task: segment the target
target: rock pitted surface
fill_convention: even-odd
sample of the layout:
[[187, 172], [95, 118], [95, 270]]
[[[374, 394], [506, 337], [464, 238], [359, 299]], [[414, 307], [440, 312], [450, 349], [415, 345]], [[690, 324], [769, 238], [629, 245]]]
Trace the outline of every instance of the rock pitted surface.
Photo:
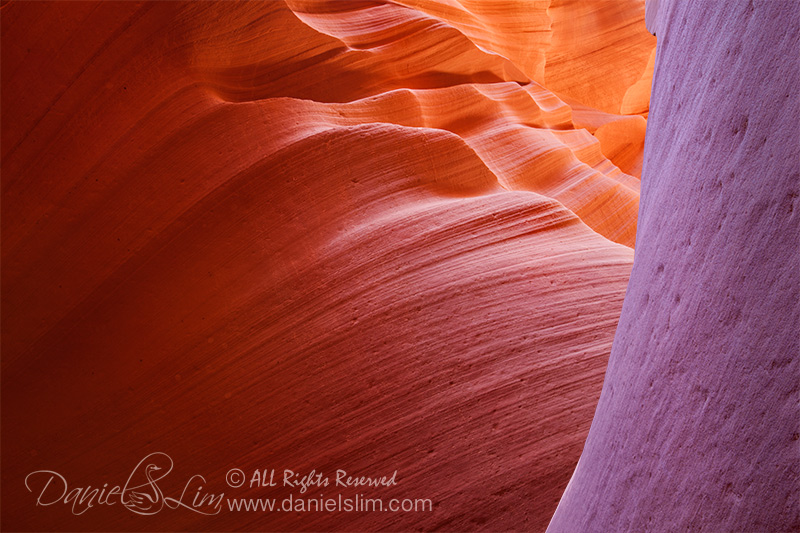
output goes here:
[[642, 196], [634, 265], [601, 397], [584, 452], [548, 531], [796, 531], [800, 526], [800, 342], [798, 193], [800, 189], [798, 69], [800, 10], [794, 1], [738, 2], [723, 10], [714, 2], [661, 2], [649, 26], [657, 32], [658, 46], [642, 182]]

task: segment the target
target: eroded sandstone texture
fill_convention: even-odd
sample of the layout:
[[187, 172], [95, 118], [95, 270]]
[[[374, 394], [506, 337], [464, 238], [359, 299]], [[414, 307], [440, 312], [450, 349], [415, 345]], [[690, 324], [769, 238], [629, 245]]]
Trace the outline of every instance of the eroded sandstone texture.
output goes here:
[[800, 526], [800, 415], [797, 408], [800, 379], [800, 343], [798, 192], [800, 188], [798, 70], [800, 10], [794, 1], [735, 2], [723, 10], [714, 2], [662, 2], [654, 26], [658, 47], [642, 183], [642, 196], [634, 265], [599, 404], [583, 454], [548, 531], [796, 531]]
[[[654, 38], [646, 32], [642, 1], [372, 2], [278, 0], [265, 2], [2, 2], [2, 528], [6, 530], [509, 530], [544, 530], [580, 455], [596, 404], [632, 261]], [[313, 494], [432, 499], [435, 508], [429, 513], [227, 512], [208, 518], [180, 508], [140, 517], [119, 505], [95, 507], [75, 517], [70, 505], [37, 506], [23, 479], [33, 470], [56, 470], [74, 487], [123, 484], [138, 460], [156, 451], [170, 454], [176, 467], [159, 485], [175, 498], [191, 475], [204, 475], [204, 491], [231, 496], [287, 496], [297, 490], [226, 486], [229, 468], [376, 475], [397, 473], [397, 486], [375, 490], [315, 490]]]

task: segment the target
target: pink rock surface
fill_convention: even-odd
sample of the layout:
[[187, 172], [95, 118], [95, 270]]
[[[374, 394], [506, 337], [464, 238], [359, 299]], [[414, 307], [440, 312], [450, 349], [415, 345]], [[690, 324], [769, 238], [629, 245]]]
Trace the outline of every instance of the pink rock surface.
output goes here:
[[800, 527], [800, 339], [800, 271], [798, 209], [800, 178], [797, 83], [800, 42], [800, 6], [792, 1], [738, 2], [723, 10], [714, 2], [662, 2], [649, 26], [657, 32], [658, 44], [642, 180], [642, 196], [634, 265], [599, 404], [582, 457], [548, 530], [552, 532], [597, 531], [797, 531]]

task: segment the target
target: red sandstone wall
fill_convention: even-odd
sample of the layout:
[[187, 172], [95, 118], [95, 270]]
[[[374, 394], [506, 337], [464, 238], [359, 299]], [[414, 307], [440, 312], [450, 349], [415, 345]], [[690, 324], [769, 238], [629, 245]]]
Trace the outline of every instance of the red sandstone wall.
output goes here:
[[[642, 2], [461, 2], [290, 2], [7, 2], [2, 5], [2, 523], [5, 530], [496, 530], [544, 530], [578, 459], [594, 412], [632, 261], [653, 41], [644, 28]], [[165, 495], [176, 496], [192, 474], [203, 474], [207, 491], [232, 497], [265, 495], [265, 489], [231, 488], [224, 481], [229, 468], [262, 469], [397, 475], [397, 485], [367, 493], [374, 497], [431, 498], [433, 513], [223, 513], [209, 518], [181, 508], [143, 517], [118, 506], [97, 506], [76, 517], [68, 505], [35, 506], [41, 485], [25, 486], [26, 475], [41, 468], [62, 473], [72, 488], [123, 483], [138, 461], [153, 451], [170, 454], [175, 469], [158, 483]]]

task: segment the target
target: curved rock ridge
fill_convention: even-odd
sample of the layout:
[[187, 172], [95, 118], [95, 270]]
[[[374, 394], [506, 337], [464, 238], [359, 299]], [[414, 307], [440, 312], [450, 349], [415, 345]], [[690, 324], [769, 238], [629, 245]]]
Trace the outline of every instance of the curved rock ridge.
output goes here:
[[[638, 43], [640, 27], [589, 14], [576, 2], [290, 2], [6, 2], [0, 8], [2, 103], [2, 529], [7, 530], [544, 530], [578, 459], [594, 411], [633, 258], [645, 118], [648, 50], [608, 55], [616, 43]], [[120, 506], [95, 507], [75, 517], [68, 505], [36, 506], [36, 496], [24, 488], [25, 475], [39, 469], [56, 470], [76, 486], [122, 483], [139, 460], [152, 451], [169, 453], [176, 465], [162, 489], [174, 495], [191, 475], [203, 474], [209, 491], [233, 497], [289, 496], [290, 490], [226, 486], [229, 468], [382, 475], [397, 471], [397, 486], [341, 493], [386, 498], [430, 498], [434, 509], [425, 513], [222, 513], [212, 518], [178, 510], [135, 516]], [[641, 1], [615, 3], [612, 16], [644, 24]], [[573, 69], [587, 70], [587, 83], [609, 84], [608, 91], [582, 90]], [[592, 45], [566, 51], [575, 41], [558, 35], [577, 31], [585, 33]]]
[[548, 529], [552, 532], [599, 531], [797, 531], [800, 527], [800, 230], [798, 219], [800, 176], [797, 82], [800, 77], [800, 6], [792, 1], [741, 2], [721, 11], [715, 2], [661, 2], [650, 7], [649, 25], [659, 38], [642, 185], [642, 197], [635, 260], [600, 400], [581, 459]]

